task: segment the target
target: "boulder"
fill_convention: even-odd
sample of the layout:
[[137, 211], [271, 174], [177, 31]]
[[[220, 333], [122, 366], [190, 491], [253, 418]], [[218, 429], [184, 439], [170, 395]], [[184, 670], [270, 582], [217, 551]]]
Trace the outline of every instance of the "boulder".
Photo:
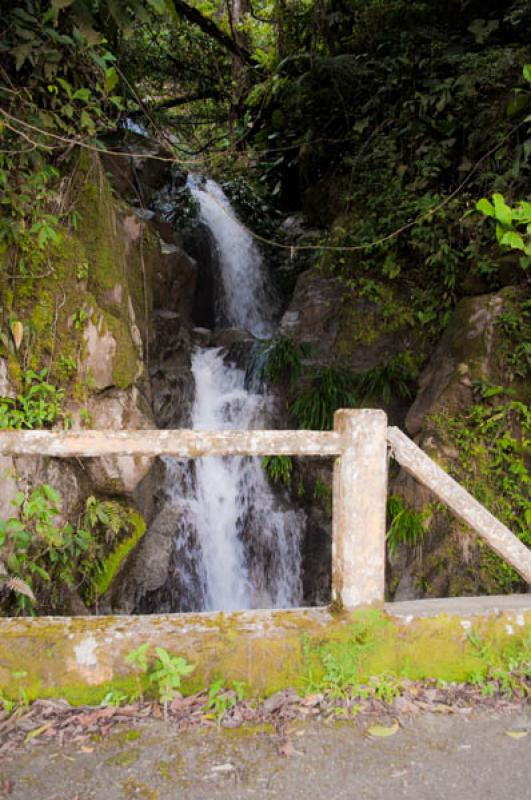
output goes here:
[[180, 511], [174, 504], [167, 503], [154, 519], [139, 545], [133, 552], [116, 579], [103, 604], [115, 613], [129, 614], [136, 610], [146, 596], [162, 589], [168, 580], [176, 530]]
[[455, 413], [471, 405], [473, 398], [472, 389], [474, 380], [494, 377], [497, 368], [492, 359], [496, 320], [504, 307], [503, 294], [497, 293], [462, 299], [457, 306], [452, 320], [428, 364], [419, 379], [419, 392], [406, 417], [407, 432], [413, 435], [420, 432], [426, 417], [444, 411]]
[[250, 332], [244, 329], [234, 328], [227, 328], [215, 333], [212, 340], [212, 345], [218, 347], [230, 348], [231, 346], [245, 342], [254, 342], [254, 337]]
[[100, 318], [99, 324], [95, 324], [92, 320], [88, 322], [84, 331], [84, 337], [86, 345], [86, 351], [83, 366], [83, 371], [86, 376], [90, 376], [94, 383], [94, 388], [99, 391], [114, 385], [113, 371], [114, 367], [114, 356], [116, 352], [116, 341], [110, 330], [103, 328], [103, 318]]

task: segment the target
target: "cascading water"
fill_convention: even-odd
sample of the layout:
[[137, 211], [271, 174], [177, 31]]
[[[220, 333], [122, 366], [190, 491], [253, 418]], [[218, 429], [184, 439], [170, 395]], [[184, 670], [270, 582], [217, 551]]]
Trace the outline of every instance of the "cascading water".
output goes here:
[[[179, 509], [176, 538], [175, 581], [188, 596], [187, 606], [207, 610], [229, 610], [262, 607], [286, 607], [301, 604], [302, 595], [300, 541], [303, 522], [303, 513], [288, 509], [272, 492], [258, 458], [208, 457], [184, 465], [167, 458], [167, 489], [173, 505]], [[220, 273], [217, 277], [216, 327], [233, 327], [247, 330], [257, 338], [271, 335], [275, 310], [261, 255], [252, 238], [238, 221], [220, 186], [210, 179], [201, 185], [190, 178], [189, 188], [199, 207], [200, 219], [209, 228], [215, 243]], [[192, 371], [195, 383], [195, 394], [192, 410], [192, 426], [197, 429], [260, 428], [267, 424], [272, 412], [272, 401], [268, 395], [254, 392], [245, 386], [245, 371], [226, 359], [226, 350], [218, 347], [196, 347], [192, 359]]]

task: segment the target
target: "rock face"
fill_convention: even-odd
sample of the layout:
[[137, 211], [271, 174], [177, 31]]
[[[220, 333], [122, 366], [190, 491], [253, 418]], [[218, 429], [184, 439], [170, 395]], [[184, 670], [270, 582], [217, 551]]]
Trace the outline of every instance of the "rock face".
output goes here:
[[160, 595], [167, 581], [170, 568], [170, 563], [174, 547], [173, 542], [177, 525], [176, 521], [180, 510], [172, 504], [166, 504], [153, 520], [147, 533], [128, 561], [123, 573], [102, 601], [102, 607], [114, 613], [130, 614], [138, 610], [138, 605], [148, 605], [152, 597], [154, 606], [151, 610], [165, 610]]
[[493, 294], [463, 299], [457, 306], [452, 323], [448, 327], [427, 366], [419, 378], [419, 392], [406, 417], [406, 429], [412, 436], [421, 432], [426, 417], [444, 411], [455, 413], [461, 411], [473, 402], [473, 380], [495, 378], [497, 365], [492, 359], [496, 320], [505, 306], [502, 294]]
[[[419, 392], [406, 417], [406, 429], [423, 449], [450, 473], [458, 471], [462, 456], [448, 436], [444, 424], [445, 415], [463, 420], [477, 399], [474, 381], [480, 380], [495, 385], [503, 381], [498, 354], [499, 334], [496, 323], [500, 315], [505, 309], [508, 296], [507, 289], [497, 293], [462, 299], [458, 304], [452, 320], [419, 379]], [[406, 506], [424, 514], [426, 534], [421, 550], [391, 561], [389, 572], [390, 585], [395, 586], [394, 599], [407, 600], [422, 596], [439, 596], [496, 592], [495, 584], [480, 570], [481, 551], [477, 538], [466, 527], [435, 504], [435, 498], [401, 469], [390, 484], [390, 492], [403, 498]]]
[[300, 275], [297, 280], [293, 296], [280, 322], [279, 334], [290, 338], [299, 343], [305, 343], [311, 346], [310, 360], [319, 365], [329, 365], [334, 359], [339, 359], [342, 365], [355, 373], [362, 373], [384, 363], [397, 354], [418, 345], [418, 337], [406, 323], [407, 315], [407, 303], [399, 297], [391, 295], [389, 301], [389, 312], [384, 314], [378, 304], [367, 299], [335, 278], [319, 276], [313, 268]]
[[[92, 427], [97, 430], [152, 429], [156, 427], [148, 403], [140, 396], [138, 388], [134, 387], [128, 391], [113, 389], [102, 397], [92, 398], [89, 404], [89, 411], [92, 421]], [[108, 494], [132, 494], [152, 467], [153, 459], [146, 457], [104, 457], [106, 458], [84, 459], [84, 464], [95, 491]]]
[[[189, 361], [196, 274], [196, 264], [179, 246], [170, 225], [125, 204], [122, 199], [147, 202], [168, 182], [184, 184], [185, 178], [172, 171], [169, 161], [149, 161], [149, 154], [163, 155], [158, 147], [142, 138], [129, 144], [139, 155], [132, 159], [106, 158], [104, 166], [112, 183], [112, 188], [97, 157], [82, 157], [75, 176], [79, 184], [74, 189], [80, 221], [77, 231], [65, 231], [61, 245], [50, 255], [52, 267], [49, 280], [40, 284], [38, 292], [22, 286], [13, 306], [6, 309], [35, 335], [30, 349], [0, 357], [0, 396], [13, 397], [23, 390], [22, 373], [28, 363], [34, 371], [50, 367], [50, 381], [65, 391], [64, 412], [71, 429], [150, 429], [173, 421], [179, 400], [178, 386], [181, 378], [190, 396]], [[0, 517], [6, 519], [16, 512], [11, 503], [16, 493], [48, 482], [62, 495], [62, 519], [75, 522], [83, 511], [87, 496], [113, 497], [142, 512], [148, 521], [157, 511], [155, 500], [160, 465], [157, 458], [98, 458], [79, 460], [19, 457], [0, 459], [4, 479], [0, 482]], [[168, 371], [168, 394], [157, 395], [160, 370]], [[5, 287], [0, 275], [0, 299], [5, 307], [11, 301]], [[17, 365], [17, 357], [25, 354], [26, 363]], [[170, 413], [161, 407], [169, 400]], [[158, 401], [152, 405], [153, 387]]]

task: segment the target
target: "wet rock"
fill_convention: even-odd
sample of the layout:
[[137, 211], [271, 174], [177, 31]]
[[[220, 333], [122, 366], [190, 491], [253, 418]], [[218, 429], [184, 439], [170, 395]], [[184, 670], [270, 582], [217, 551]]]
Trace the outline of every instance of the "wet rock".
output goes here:
[[212, 340], [213, 346], [229, 348], [233, 345], [245, 342], [254, 342], [254, 337], [250, 332], [244, 329], [234, 328], [226, 328], [215, 333]]
[[[440, 415], [449, 414], [452, 418], [464, 415], [475, 402], [474, 383], [478, 378], [496, 386], [504, 381], [497, 354], [498, 333], [496, 322], [506, 305], [507, 289], [496, 293], [465, 298], [458, 303], [452, 319], [419, 380], [419, 392], [406, 417], [406, 429], [426, 452], [450, 473], [459, 467], [461, 456], [446, 431]], [[401, 496], [406, 506], [424, 515], [425, 536], [422, 546], [422, 558], [409, 547], [407, 564], [390, 564], [388, 575], [389, 581], [398, 580], [393, 600], [408, 600], [426, 596], [436, 597], [451, 594], [484, 594], [497, 590], [494, 581], [481, 567], [481, 553], [477, 538], [458, 521], [439, 508], [432, 508], [435, 497], [402, 469], [391, 479], [389, 492]]]
[[212, 342], [212, 330], [205, 328], [201, 327], [197, 327], [192, 329], [191, 334], [192, 338], [192, 342], [196, 345], [202, 347], [209, 347]]
[[175, 505], [167, 503], [153, 521], [138, 547], [124, 565], [120, 574], [115, 580], [109, 596], [104, 599], [103, 604], [108, 606], [114, 613], [133, 614], [149, 595], [155, 593], [163, 587], [168, 580], [170, 565], [178, 519], [181, 513]]
[[[414, 334], [404, 326], [384, 318], [378, 305], [358, 295], [334, 278], [321, 277], [312, 268], [299, 276], [292, 299], [280, 322], [279, 334], [291, 338], [296, 342], [311, 345], [310, 360], [324, 367], [339, 356], [344, 367], [348, 367], [354, 373], [360, 373], [387, 362], [392, 356], [409, 348], [414, 343]], [[396, 297], [397, 311], [402, 310], [402, 301]]]
[[169, 311], [178, 312], [187, 324], [192, 325], [192, 312], [197, 280], [197, 264], [186, 252], [176, 245], [172, 245], [163, 251], [157, 265], [154, 277], [154, 307], [156, 311]]
[[175, 169], [172, 160], [172, 153], [153, 139], [128, 131], [123, 131], [107, 138], [107, 143], [121, 151], [128, 150], [131, 154], [131, 159], [106, 153], [102, 154], [102, 162], [113, 187], [121, 197], [134, 204], [149, 206], [156, 194], [163, 186], [171, 181], [176, 185], [183, 185], [186, 181], [186, 174]]

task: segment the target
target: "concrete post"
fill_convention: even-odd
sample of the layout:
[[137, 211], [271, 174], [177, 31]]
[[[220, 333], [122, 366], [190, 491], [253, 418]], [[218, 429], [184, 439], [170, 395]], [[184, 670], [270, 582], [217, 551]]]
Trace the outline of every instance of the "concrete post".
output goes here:
[[332, 567], [332, 599], [347, 608], [364, 604], [384, 601], [387, 476], [387, 416], [382, 410], [337, 410], [334, 420], [334, 428], [343, 438], [343, 449], [341, 457], [336, 460], [334, 468]]

